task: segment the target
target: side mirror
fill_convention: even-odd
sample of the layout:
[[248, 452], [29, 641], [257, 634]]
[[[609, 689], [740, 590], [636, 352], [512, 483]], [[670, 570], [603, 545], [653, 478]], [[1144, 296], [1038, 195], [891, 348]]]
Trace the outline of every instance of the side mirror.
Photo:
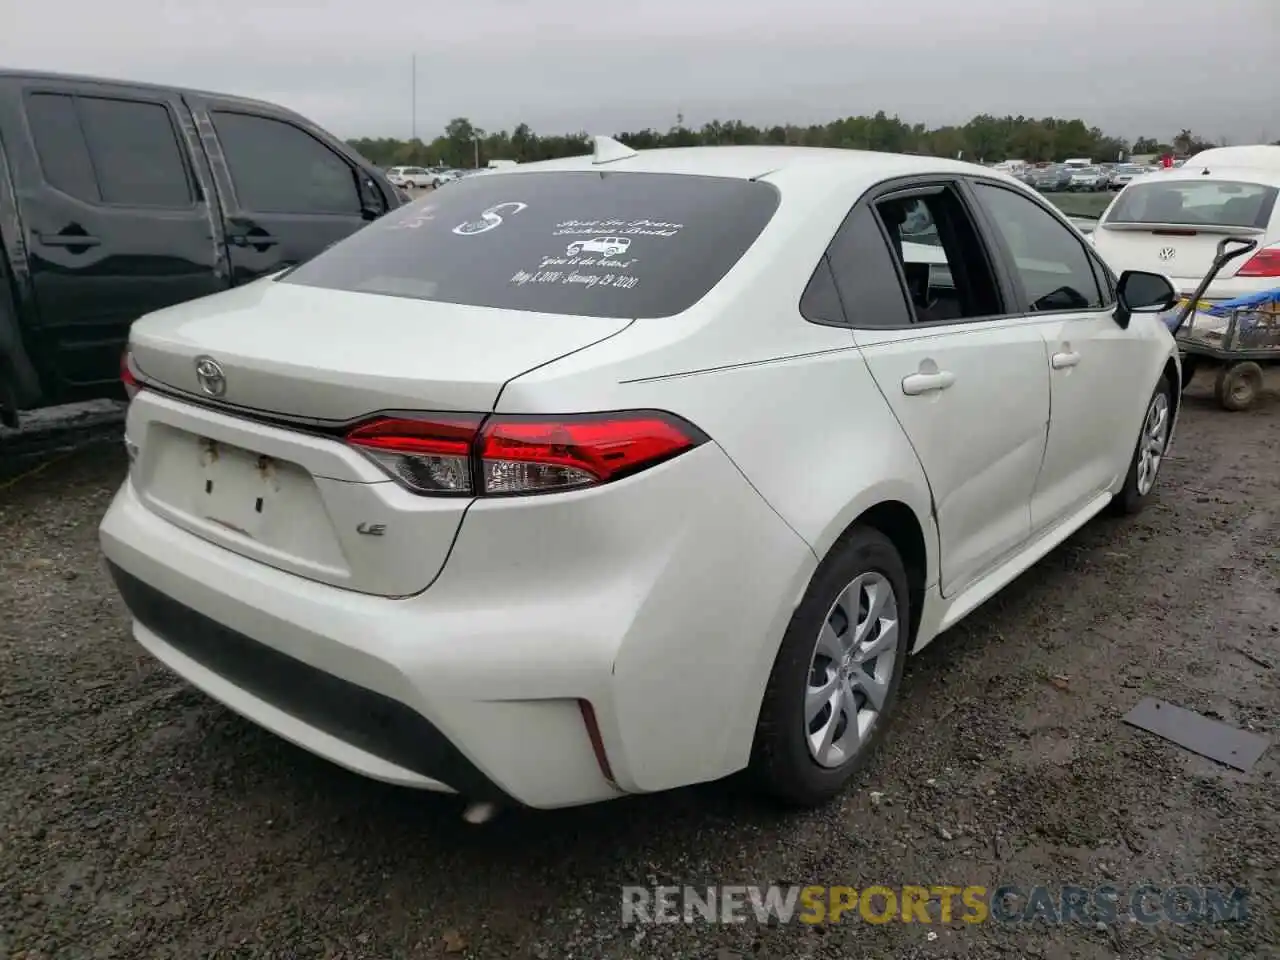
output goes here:
[[1133, 314], [1142, 313], [1160, 313], [1171, 309], [1178, 301], [1176, 289], [1170, 280], [1163, 275], [1144, 271], [1126, 270], [1120, 276], [1117, 288], [1117, 305], [1114, 317], [1119, 326], [1126, 329]]

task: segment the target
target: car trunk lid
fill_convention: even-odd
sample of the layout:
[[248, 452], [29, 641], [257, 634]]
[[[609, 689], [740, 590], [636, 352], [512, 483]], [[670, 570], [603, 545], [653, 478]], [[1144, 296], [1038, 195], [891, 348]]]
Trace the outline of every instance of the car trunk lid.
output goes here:
[[[139, 320], [131, 336], [131, 358], [143, 386], [128, 410], [127, 437], [133, 456], [130, 480], [144, 505], [176, 526], [233, 553], [312, 580], [380, 596], [407, 596], [426, 588], [442, 568], [471, 496], [416, 496], [342, 439], [348, 423], [383, 410], [487, 413], [510, 378], [620, 332], [629, 321], [536, 315], [261, 282]], [[220, 366], [226, 391], [215, 398], [202, 389], [196, 361], [205, 356]]]
[[133, 325], [130, 342], [135, 363], [144, 376], [195, 397], [211, 397], [198, 376], [197, 358], [215, 361], [225, 381], [218, 402], [253, 412], [340, 422], [385, 409], [489, 412], [506, 380], [622, 331], [630, 321], [510, 311], [277, 283], [268, 279], [147, 316]]
[[[1172, 224], [1145, 226], [1122, 224], [1105, 224], [1093, 230], [1095, 246], [1106, 260], [1119, 270], [1139, 270], [1159, 273], [1169, 276], [1182, 294], [1193, 291], [1212, 266], [1219, 242], [1226, 236], [1240, 236], [1260, 239], [1264, 232], [1257, 229], [1234, 226], [1189, 226]], [[1225, 265], [1218, 275], [1219, 279], [1231, 278], [1248, 258], [1240, 258]]]
[[[1168, 174], [1129, 185], [1121, 192], [1094, 234], [1095, 247], [1115, 268], [1151, 271], [1169, 275], [1182, 293], [1192, 292], [1212, 267], [1220, 241], [1229, 235], [1263, 240], [1276, 203], [1277, 188], [1244, 176], [1196, 174]], [[1222, 279], [1232, 278], [1248, 258], [1240, 258], [1225, 265], [1218, 277]]]

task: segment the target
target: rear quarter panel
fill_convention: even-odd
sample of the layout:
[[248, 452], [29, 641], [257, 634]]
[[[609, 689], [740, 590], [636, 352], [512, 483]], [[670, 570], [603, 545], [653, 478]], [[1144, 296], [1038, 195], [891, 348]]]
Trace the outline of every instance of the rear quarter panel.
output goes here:
[[669, 410], [690, 419], [720, 445], [774, 510], [823, 558], [846, 527], [863, 511], [885, 500], [900, 500], [915, 512], [928, 544], [928, 583], [936, 579], [937, 563], [927, 482], [913, 450], [866, 368], [849, 328], [811, 324], [799, 314], [799, 300], [812, 272], [850, 207], [872, 183], [834, 184], [830, 190], [785, 191], [773, 223], [719, 285], [684, 315], [638, 322], [614, 338], [516, 378], [506, 386], [495, 407], [498, 412], [566, 412], [650, 407]]

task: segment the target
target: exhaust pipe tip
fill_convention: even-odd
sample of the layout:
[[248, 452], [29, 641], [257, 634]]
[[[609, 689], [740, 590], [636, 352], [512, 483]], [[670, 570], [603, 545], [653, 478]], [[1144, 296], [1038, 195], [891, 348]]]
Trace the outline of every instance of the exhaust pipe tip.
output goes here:
[[473, 825], [481, 825], [492, 819], [498, 811], [496, 804], [489, 802], [470, 802], [466, 807], [463, 813], [463, 820]]

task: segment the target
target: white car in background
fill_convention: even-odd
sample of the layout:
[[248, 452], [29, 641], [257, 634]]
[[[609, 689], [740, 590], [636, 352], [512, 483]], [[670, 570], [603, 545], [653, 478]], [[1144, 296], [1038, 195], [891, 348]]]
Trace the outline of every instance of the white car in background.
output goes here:
[[1280, 145], [1243, 145], [1211, 148], [1194, 155], [1187, 159], [1186, 164], [1189, 168], [1203, 169], [1207, 167], [1257, 167], [1269, 169], [1280, 169]]
[[1087, 166], [1072, 169], [1068, 189], [1074, 191], [1095, 192], [1105, 190], [1109, 181], [1107, 176], [1103, 169], [1097, 166]]
[[399, 166], [390, 168], [387, 172], [387, 178], [393, 185], [405, 188], [425, 188], [433, 185], [433, 177], [425, 168], [410, 166]]
[[1150, 172], [1151, 168], [1136, 164], [1118, 164], [1109, 180], [1109, 188], [1117, 190], [1122, 189], [1134, 180]]
[[[840, 793], [885, 733], [906, 659], [970, 613], [1107, 506], [1132, 513], [1150, 501], [1179, 407], [1177, 348], [1155, 313], [1172, 305], [1170, 283], [1152, 272], [1114, 276], [1058, 211], [1011, 177], [948, 159], [841, 150], [734, 146], [637, 152], [600, 137], [594, 154], [470, 176], [432, 198], [429, 219], [416, 204], [392, 212], [289, 272], [148, 315], [134, 324], [126, 358], [128, 475], [100, 526], [101, 545], [142, 646], [199, 689], [282, 737], [370, 778], [467, 797], [471, 820], [499, 802], [551, 808], [673, 788], [750, 769], [764, 790], [794, 804], [821, 804]], [[563, 265], [566, 230], [630, 239], [627, 265]]]
[[1218, 243], [1227, 235], [1255, 239], [1259, 245], [1252, 255], [1227, 264], [1205, 292], [1204, 300], [1228, 299], [1280, 287], [1280, 168], [1228, 167], [1215, 163], [1207, 169], [1199, 160], [1182, 168], [1165, 170], [1159, 177], [1144, 177], [1124, 188], [1105, 211], [1091, 237], [1098, 252], [1116, 270], [1151, 270], [1171, 277], [1180, 296], [1191, 296], [1212, 265]]

